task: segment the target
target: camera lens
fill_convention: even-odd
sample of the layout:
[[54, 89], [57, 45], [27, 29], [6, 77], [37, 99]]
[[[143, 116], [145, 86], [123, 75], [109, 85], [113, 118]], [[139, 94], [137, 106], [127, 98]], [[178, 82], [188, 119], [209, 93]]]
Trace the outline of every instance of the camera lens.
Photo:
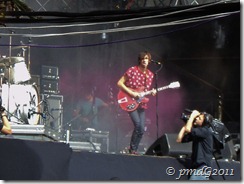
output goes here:
[[185, 114], [186, 113], [182, 113], [181, 118], [184, 122], [187, 122], [188, 121], [190, 116]]

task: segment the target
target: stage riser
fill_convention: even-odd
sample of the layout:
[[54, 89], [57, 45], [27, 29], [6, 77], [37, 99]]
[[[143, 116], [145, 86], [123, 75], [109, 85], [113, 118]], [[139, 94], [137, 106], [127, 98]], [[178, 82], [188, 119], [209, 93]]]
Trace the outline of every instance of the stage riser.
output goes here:
[[[177, 181], [178, 174], [172, 175], [167, 175], [166, 171], [169, 167], [174, 168], [177, 174], [182, 169], [188, 168], [190, 164], [189, 160], [185, 159], [179, 159], [167, 156], [163, 157], [155, 156], [137, 156], [112, 154], [96, 153], [85, 151], [80, 151], [78, 152], [71, 149], [68, 144], [58, 142], [36, 141], [12, 139], [0, 138], [0, 145], [1, 149], [0, 156], [0, 161], [2, 165], [0, 168], [0, 178], [3, 180], [39, 180], [72, 181], [107, 181], [111, 180], [130, 181]], [[241, 177], [240, 170], [240, 162], [228, 162], [220, 159], [219, 164], [222, 169], [234, 169], [234, 176], [226, 176], [226, 180], [236, 180], [240, 181]], [[188, 176], [182, 176], [179, 180], [187, 180]], [[215, 176], [214, 180], [224, 180], [219, 176]], [[213, 168], [217, 168], [216, 164], [213, 159]]]

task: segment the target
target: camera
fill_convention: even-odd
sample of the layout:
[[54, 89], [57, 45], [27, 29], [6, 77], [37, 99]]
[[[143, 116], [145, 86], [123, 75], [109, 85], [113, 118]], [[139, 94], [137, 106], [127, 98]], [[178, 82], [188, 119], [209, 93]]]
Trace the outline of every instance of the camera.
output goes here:
[[[181, 119], [186, 123], [189, 119], [190, 118], [190, 114], [188, 115], [184, 113], [181, 114]], [[193, 111], [189, 109], [185, 109], [186, 112], [190, 113], [194, 112]]]
[[180, 120], [181, 119], [186, 123], [189, 119], [190, 117], [191, 116], [184, 113], [182, 113], [181, 116]]
[[[213, 134], [214, 145], [214, 149], [219, 150], [224, 148], [225, 144], [226, 143], [231, 140], [231, 136], [228, 130], [224, 124], [224, 123], [219, 120], [215, 118], [213, 118], [213, 116], [205, 112], [203, 112], [204, 116], [204, 124], [208, 126], [211, 130]], [[183, 113], [181, 114], [181, 118], [185, 123], [189, 120], [190, 116], [190, 115]], [[192, 111], [193, 110], [185, 109], [185, 111], [191, 113]]]

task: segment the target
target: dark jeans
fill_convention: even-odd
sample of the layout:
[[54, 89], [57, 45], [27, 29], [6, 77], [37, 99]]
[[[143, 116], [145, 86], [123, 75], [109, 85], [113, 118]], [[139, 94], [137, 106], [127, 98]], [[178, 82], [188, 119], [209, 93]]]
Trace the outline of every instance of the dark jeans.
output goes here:
[[206, 165], [203, 165], [194, 170], [193, 174], [190, 176], [189, 180], [209, 180], [209, 179], [211, 173], [209, 169], [211, 169], [211, 167], [207, 167]]
[[145, 110], [141, 108], [138, 108], [138, 109], [134, 111], [129, 113], [131, 119], [134, 125], [134, 128], [131, 139], [130, 146], [131, 151], [137, 151], [138, 147], [144, 133], [145, 119]]

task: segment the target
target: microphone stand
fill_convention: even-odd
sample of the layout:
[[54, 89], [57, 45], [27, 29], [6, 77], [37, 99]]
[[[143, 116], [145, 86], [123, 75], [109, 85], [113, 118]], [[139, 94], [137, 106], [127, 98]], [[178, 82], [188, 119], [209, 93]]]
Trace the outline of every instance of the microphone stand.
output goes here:
[[162, 68], [163, 66], [161, 62], [160, 64], [160, 68], [159, 69], [155, 71], [154, 76], [155, 74], [155, 83], [156, 93], [157, 91], [156, 96], [156, 124], [157, 136], [157, 140], [159, 138], [159, 134], [158, 129], [159, 129], [158, 120], [158, 73]]
[[67, 130], [66, 131], [66, 142], [68, 145], [70, 138], [71, 128], [72, 122], [76, 120], [77, 119], [83, 115], [80, 114], [76, 116], [66, 123], [60, 127], [62, 128], [62, 129], [67, 126], [68, 126]]
[[25, 124], [25, 122], [23, 120], [12, 113], [10, 113], [6, 108], [5, 110], [7, 113], [8, 120], [10, 121], [10, 118], [8, 117], [13, 117], [20, 121], [21, 122], [23, 123], [16, 123], [19, 124]]

